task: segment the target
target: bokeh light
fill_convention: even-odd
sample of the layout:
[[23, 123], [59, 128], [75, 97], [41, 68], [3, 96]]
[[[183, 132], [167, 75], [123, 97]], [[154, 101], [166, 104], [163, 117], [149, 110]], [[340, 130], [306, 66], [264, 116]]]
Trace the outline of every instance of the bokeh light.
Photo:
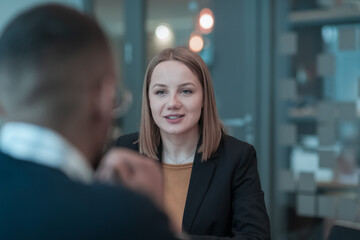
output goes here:
[[195, 52], [199, 52], [203, 49], [204, 45], [204, 42], [202, 36], [198, 34], [192, 34], [192, 36], [190, 38], [189, 43], [189, 47], [191, 51]]
[[156, 37], [161, 40], [165, 40], [169, 39], [170, 35], [170, 31], [169, 27], [164, 25], [161, 25], [156, 28], [155, 33]]

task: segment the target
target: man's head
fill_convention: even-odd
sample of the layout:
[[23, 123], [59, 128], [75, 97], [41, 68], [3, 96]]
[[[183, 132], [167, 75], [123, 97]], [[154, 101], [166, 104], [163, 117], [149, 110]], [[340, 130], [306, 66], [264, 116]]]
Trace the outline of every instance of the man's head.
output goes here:
[[51, 128], [57, 131], [78, 147], [87, 157], [92, 158], [101, 148], [105, 140], [106, 132], [110, 122], [114, 93], [115, 75], [114, 66], [107, 40], [103, 32], [95, 21], [89, 17], [69, 8], [54, 4], [48, 4], [31, 9], [16, 17], [5, 29], [0, 39], [0, 101], [6, 120], [29, 122]]

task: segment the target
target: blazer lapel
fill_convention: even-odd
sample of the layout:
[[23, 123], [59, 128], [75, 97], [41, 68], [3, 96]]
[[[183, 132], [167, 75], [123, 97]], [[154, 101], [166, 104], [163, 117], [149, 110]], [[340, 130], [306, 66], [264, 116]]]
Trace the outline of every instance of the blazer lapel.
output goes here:
[[191, 175], [187, 196], [184, 212], [182, 225], [184, 230], [190, 233], [191, 231], [192, 225], [203, 200], [207, 192], [211, 182], [216, 165], [214, 160], [215, 156], [213, 156], [205, 162], [201, 162], [202, 154], [197, 153], [194, 162]]

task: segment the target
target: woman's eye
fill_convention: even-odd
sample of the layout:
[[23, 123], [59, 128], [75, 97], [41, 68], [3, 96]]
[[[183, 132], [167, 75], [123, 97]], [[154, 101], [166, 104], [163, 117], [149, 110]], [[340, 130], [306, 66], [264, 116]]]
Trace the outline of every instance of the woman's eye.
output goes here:
[[160, 90], [159, 90], [154, 93], [157, 95], [163, 95], [165, 92], [166, 91]]
[[190, 94], [193, 92], [189, 89], [184, 89], [180, 92], [186, 94]]

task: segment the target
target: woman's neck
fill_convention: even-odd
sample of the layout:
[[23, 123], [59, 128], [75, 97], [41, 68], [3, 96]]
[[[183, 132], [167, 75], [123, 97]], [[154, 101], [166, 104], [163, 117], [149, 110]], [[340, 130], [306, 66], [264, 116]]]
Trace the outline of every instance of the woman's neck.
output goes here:
[[196, 149], [199, 139], [200, 134], [199, 134], [198, 130], [179, 135], [171, 134], [167, 134], [161, 133], [162, 144], [163, 146], [163, 150], [167, 155], [176, 160], [181, 160], [193, 154], [196, 150]]

